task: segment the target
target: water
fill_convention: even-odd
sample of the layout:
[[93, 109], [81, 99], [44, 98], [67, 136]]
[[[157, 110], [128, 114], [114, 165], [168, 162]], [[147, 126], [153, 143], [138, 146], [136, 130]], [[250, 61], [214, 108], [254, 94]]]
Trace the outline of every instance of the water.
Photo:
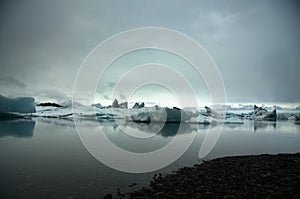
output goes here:
[[[190, 133], [196, 133], [196, 137], [193, 143], [183, 156], [169, 166], [159, 171], [141, 174], [130, 174], [114, 170], [97, 161], [85, 148], [81, 142], [72, 121], [53, 119], [38, 119], [34, 120], [4, 121], [0, 122], [0, 198], [99, 198], [108, 193], [116, 194], [117, 187], [123, 192], [131, 191], [148, 184], [154, 174], [159, 172], [166, 173], [183, 166], [190, 166], [200, 162], [198, 158], [198, 152], [209, 127], [204, 125], [185, 125], [183, 133], [179, 135], [182, 139]], [[272, 154], [300, 152], [300, 125], [295, 125], [292, 121], [262, 122], [245, 121], [242, 125], [226, 124], [216, 145], [205, 159], [234, 155], [259, 154], [268, 153]], [[100, 123], [100, 128], [105, 129], [106, 135], [117, 145], [130, 151], [139, 152], [145, 152], [158, 149], [171, 141], [178, 126], [174, 124], [166, 125], [160, 134], [156, 134], [144, 124], [124, 124], [123, 128], [144, 136], [153, 136], [149, 140], [142, 143], [124, 134], [114, 122]], [[87, 132], [95, 132], [95, 124], [83, 120]], [[138, 186], [128, 187], [135, 182]]]

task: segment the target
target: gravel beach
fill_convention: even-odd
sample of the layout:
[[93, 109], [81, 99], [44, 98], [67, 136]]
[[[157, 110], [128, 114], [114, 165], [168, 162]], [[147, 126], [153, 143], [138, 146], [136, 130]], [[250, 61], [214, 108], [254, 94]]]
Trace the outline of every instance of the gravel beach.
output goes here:
[[143, 187], [141, 190], [130, 193], [130, 198], [300, 198], [300, 153], [295, 154], [261, 155], [238, 156], [219, 158], [204, 162], [204, 163], [195, 165], [192, 167], [185, 167], [166, 175], [159, 174], [154, 176], [148, 187]]

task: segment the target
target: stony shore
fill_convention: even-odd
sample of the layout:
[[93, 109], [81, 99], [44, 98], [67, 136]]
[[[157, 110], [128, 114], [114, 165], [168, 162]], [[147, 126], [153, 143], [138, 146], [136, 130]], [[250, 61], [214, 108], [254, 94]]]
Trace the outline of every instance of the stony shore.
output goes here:
[[219, 158], [189, 167], [185, 167], [166, 175], [155, 175], [150, 183], [150, 187], [145, 187], [138, 191], [130, 193], [130, 198], [300, 198], [300, 153], [294, 154], [262, 155], [239, 156]]

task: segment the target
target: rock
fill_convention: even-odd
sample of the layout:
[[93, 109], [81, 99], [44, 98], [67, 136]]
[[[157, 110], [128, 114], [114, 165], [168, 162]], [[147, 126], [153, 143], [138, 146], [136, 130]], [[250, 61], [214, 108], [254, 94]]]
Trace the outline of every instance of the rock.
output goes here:
[[218, 198], [299, 198], [300, 194], [298, 190], [298, 186], [300, 182], [300, 153], [294, 154], [264, 155], [256, 155], [233, 157], [218, 158], [202, 164], [191, 167], [182, 168], [175, 172], [165, 175], [159, 174], [154, 177], [150, 184], [150, 187], [143, 188], [130, 194], [130, 198]]
[[102, 198], [105, 199], [112, 199], [112, 197], [113, 199], [112, 194], [110, 194], [110, 193], [106, 195]]
[[164, 195], [165, 194], [161, 191], [162, 192], [158, 192], [152, 195], [155, 197], [160, 197]]
[[132, 184], [128, 186], [131, 187], [138, 185], [137, 184], [137, 183], [132, 183]]
[[226, 195], [225, 194], [224, 199], [235, 199], [236, 197], [232, 195]]

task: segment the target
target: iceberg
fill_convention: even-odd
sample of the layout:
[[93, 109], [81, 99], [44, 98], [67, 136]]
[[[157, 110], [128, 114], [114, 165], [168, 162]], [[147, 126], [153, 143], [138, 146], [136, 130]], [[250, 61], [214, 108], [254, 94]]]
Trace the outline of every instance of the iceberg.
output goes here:
[[112, 107], [115, 108], [123, 108], [127, 109], [128, 107], [128, 102], [124, 102], [119, 104], [118, 100], [116, 98], [112, 104]]
[[214, 120], [213, 122], [212, 117], [201, 114], [200, 114], [197, 116], [193, 117], [189, 120], [187, 121], [190, 123], [206, 124], [208, 125], [212, 123], [214, 123]]
[[60, 108], [65, 107], [61, 105], [56, 103], [48, 102], [44, 102], [46, 103], [42, 103], [38, 104], [38, 106], [47, 107], [47, 106]]
[[135, 103], [133, 107], [131, 108], [135, 109], [144, 108], [145, 104], [144, 102], [140, 103]]
[[188, 123], [207, 124], [227, 123], [230, 124], [242, 124], [243, 122], [239, 116], [235, 114], [228, 114], [224, 115], [215, 111], [208, 107], [205, 107], [206, 111], [204, 112], [192, 112], [187, 110], [183, 110], [176, 107], [170, 108], [163, 108], [156, 106], [155, 107], [149, 108], [131, 109], [131, 113], [130, 117], [127, 121], [133, 121], [139, 123], [161, 122], [172, 123], [177, 123], [184, 122]]
[[216, 111], [209, 107], [205, 106], [205, 112], [201, 112], [197, 114], [191, 114], [191, 118], [188, 122], [203, 124], [216, 124], [220, 123], [229, 124], [242, 124], [243, 122], [241, 118], [241, 115], [232, 113], [226, 113], [224, 114], [216, 112]]
[[102, 103], [98, 103], [90, 105], [96, 108], [102, 109], [104, 107], [100, 104]]
[[176, 107], [173, 107], [172, 109], [165, 107], [167, 108], [161, 108], [157, 106], [155, 106], [154, 109], [144, 110], [141, 112], [134, 114], [131, 115], [131, 117], [132, 121], [137, 122], [146, 123], [155, 122], [159, 122], [174, 123], [186, 121], [190, 119], [191, 118], [185, 111], [180, 109]]
[[32, 113], [36, 112], [35, 106], [35, 99], [31, 97], [26, 97], [10, 98], [0, 95], [0, 113], [7, 113], [11, 112], [20, 113]]
[[295, 124], [300, 124], [300, 115], [296, 115], [294, 121]]
[[253, 116], [254, 120], [269, 121], [276, 121], [277, 119], [277, 117], [276, 110], [271, 111], [273, 112], [268, 112], [265, 108], [261, 107], [256, 107], [258, 106], [254, 105], [254, 112]]
[[219, 118], [217, 119], [222, 118], [222, 115], [218, 113], [210, 108], [206, 106], [205, 107], [207, 113], [205, 114], [208, 116], [210, 116], [214, 118]]

